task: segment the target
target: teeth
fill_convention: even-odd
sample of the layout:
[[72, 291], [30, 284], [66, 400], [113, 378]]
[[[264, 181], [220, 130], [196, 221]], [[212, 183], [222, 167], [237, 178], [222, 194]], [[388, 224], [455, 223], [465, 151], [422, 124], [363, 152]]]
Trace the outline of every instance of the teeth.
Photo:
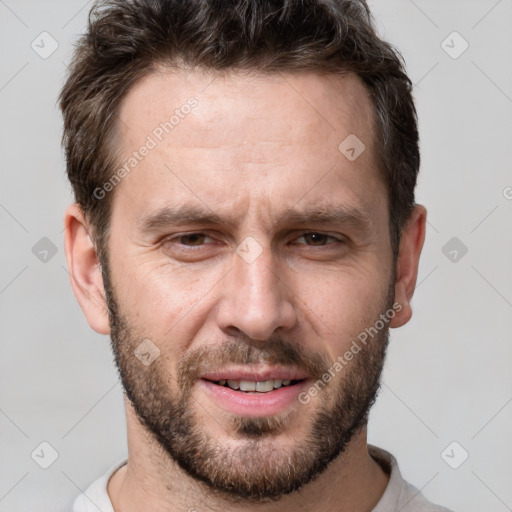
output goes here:
[[256, 391], [256, 385], [257, 383], [253, 381], [245, 381], [241, 380], [240, 383], [240, 390], [245, 391]]
[[216, 382], [220, 385], [227, 386], [235, 390], [240, 390], [246, 392], [269, 392], [274, 389], [278, 389], [281, 387], [287, 386], [291, 384], [291, 380], [272, 379], [264, 381], [260, 381], [256, 382], [255, 381], [237, 380], [228, 380], [222, 379]]
[[261, 382], [257, 382], [255, 386], [256, 391], [261, 392], [265, 392], [272, 391], [274, 387], [274, 381], [272, 380], [269, 380]]
[[227, 383], [229, 387], [235, 390], [238, 390], [240, 387], [240, 381], [230, 380], [228, 380]]

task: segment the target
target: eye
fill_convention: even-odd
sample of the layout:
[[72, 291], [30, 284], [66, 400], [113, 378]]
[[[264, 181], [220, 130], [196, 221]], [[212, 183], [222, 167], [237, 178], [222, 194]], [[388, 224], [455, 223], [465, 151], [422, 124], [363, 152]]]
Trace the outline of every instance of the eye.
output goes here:
[[[167, 248], [178, 253], [193, 253], [209, 246], [216, 243], [213, 238], [202, 232], [195, 232], [193, 233], [181, 234], [172, 238], [167, 239], [164, 244]], [[345, 243], [343, 240], [333, 236], [317, 232], [307, 232], [294, 239], [292, 245], [301, 245], [313, 248], [328, 246], [327, 249], [334, 249]], [[300, 241], [302, 238], [303, 242]]]
[[183, 235], [177, 238], [180, 240], [185, 244], [183, 245], [190, 245], [194, 246], [201, 245], [201, 241], [203, 243], [205, 238], [209, 238], [208, 236], [202, 233], [191, 233], [193, 234]]
[[[327, 235], [322, 233], [314, 232], [309, 232], [301, 235], [296, 240], [304, 239], [309, 246], [308, 242], [310, 242], [313, 247], [317, 247], [321, 246], [342, 244], [343, 241], [333, 236]], [[330, 238], [331, 242], [327, 242]], [[298, 244], [301, 245], [306, 245], [304, 244]]]
[[188, 248], [201, 247], [204, 243], [205, 239], [214, 240], [207, 235], [203, 233], [192, 233], [180, 235], [174, 238], [167, 240], [166, 243], [168, 245], [178, 246], [180, 248]]

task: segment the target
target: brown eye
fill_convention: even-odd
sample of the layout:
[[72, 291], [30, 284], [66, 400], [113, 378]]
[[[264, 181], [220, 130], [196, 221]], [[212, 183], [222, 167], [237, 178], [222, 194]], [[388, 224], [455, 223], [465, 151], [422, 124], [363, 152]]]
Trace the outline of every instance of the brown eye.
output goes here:
[[179, 240], [181, 245], [192, 246], [200, 246], [204, 240], [205, 238], [209, 238], [205, 234], [201, 233], [191, 233], [193, 234], [182, 235], [173, 240]]
[[195, 251], [200, 249], [204, 246], [211, 243], [214, 239], [203, 233], [198, 232], [194, 233], [183, 234], [167, 239], [164, 243], [164, 245], [172, 250], [184, 252], [189, 251]]
[[[315, 247], [329, 245], [333, 244], [342, 243], [342, 241], [332, 236], [320, 233], [314, 232], [308, 232], [310, 233], [305, 233], [296, 239], [298, 240], [302, 238], [306, 241], [306, 245], [311, 245]], [[330, 238], [331, 242], [327, 242]], [[304, 245], [303, 243], [299, 245]]]

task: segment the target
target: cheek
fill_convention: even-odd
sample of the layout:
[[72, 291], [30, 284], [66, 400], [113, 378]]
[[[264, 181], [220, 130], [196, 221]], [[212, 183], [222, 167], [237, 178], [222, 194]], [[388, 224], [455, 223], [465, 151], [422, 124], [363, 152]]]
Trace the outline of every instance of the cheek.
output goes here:
[[352, 274], [341, 271], [312, 279], [302, 277], [296, 284], [300, 284], [300, 298], [309, 323], [315, 326], [315, 330], [330, 340], [331, 349], [341, 353], [359, 333], [374, 323], [381, 313], [385, 285], [382, 281], [382, 276], [375, 274]]
[[174, 340], [173, 345], [178, 351], [181, 346], [185, 348], [193, 338], [195, 330], [200, 328], [201, 322], [199, 317], [203, 312], [205, 299], [219, 279], [218, 273], [206, 272], [195, 272], [190, 269], [180, 269], [166, 264], [158, 265], [153, 262], [136, 263], [120, 265], [117, 272], [118, 278], [115, 285], [116, 292], [122, 310], [145, 336], [161, 343], [167, 343]]

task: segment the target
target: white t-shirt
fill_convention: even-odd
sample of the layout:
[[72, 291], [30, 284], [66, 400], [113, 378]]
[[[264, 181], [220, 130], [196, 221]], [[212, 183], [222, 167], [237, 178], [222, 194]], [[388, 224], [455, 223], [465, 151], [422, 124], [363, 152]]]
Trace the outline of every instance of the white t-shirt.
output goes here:
[[[369, 452], [372, 456], [390, 476], [388, 484], [384, 493], [372, 512], [453, 512], [446, 508], [427, 501], [417, 488], [408, 483], [403, 479], [394, 456], [382, 449], [372, 445], [368, 445]], [[126, 464], [126, 460], [122, 460], [113, 466], [101, 477], [88, 487], [86, 491], [78, 496], [74, 502], [72, 512], [115, 512], [107, 492], [107, 483], [116, 470]]]

